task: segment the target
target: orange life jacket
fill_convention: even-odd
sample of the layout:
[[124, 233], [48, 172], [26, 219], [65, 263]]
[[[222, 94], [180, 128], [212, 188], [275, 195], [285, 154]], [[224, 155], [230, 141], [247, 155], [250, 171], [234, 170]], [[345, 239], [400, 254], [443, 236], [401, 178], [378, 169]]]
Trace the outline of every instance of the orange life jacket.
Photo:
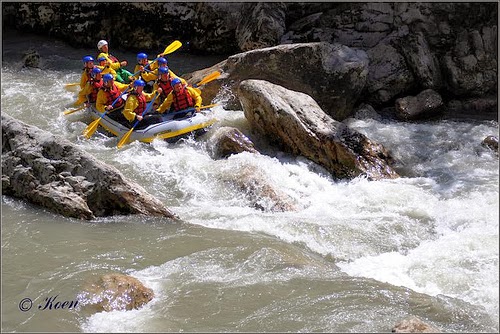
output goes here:
[[184, 86], [181, 91], [177, 94], [174, 90], [173, 93], [173, 103], [174, 111], [177, 111], [186, 109], [194, 106], [194, 102], [186, 87]]

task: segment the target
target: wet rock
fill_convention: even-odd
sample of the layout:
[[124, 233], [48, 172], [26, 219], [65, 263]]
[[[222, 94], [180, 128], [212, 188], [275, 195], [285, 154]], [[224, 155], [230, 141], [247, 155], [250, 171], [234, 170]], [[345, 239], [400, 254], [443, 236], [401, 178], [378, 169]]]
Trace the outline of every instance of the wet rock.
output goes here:
[[241, 131], [235, 128], [229, 127], [222, 127], [217, 129], [210, 139], [209, 144], [213, 156], [217, 159], [222, 158], [226, 158], [233, 154], [237, 154], [243, 152], [260, 153], [255, 149], [254, 145], [248, 137], [244, 135]]
[[99, 161], [70, 142], [47, 132], [19, 121], [3, 113], [1, 117], [2, 123], [2, 188], [3, 194], [20, 198], [64, 216], [85, 219], [93, 219], [97, 217], [116, 215], [141, 214], [176, 219], [175, 215], [166, 208], [160, 201], [149, 194], [138, 184], [127, 179], [114, 167]]
[[408, 318], [403, 320], [395, 325], [392, 330], [393, 333], [441, 333], [441, 331], [424, 322], [418, 318], [414, 316]]
[[204, 99], [212, 100], [222, 87], [232, 92], [233, 96], [227, 102], [226, 107], [237, 109], [241, 108], [238, 98], [238, 86], [241, 81], [248, 79], [261, 79], [282, 86], [288, 89], [307, 94], [314, 98], [324, 111], [337, 120], [343, 120], [351, 115], [365, 85], [368, 74], [368, 57], [364, 51], [349, 48], [339, 44], [321, 43], [306, 43], [302, 44], [283, 45], [251, 51], [234, 55], [210, 68], [195, 72], [184, 78], [192, 83], [217, 70], [222, 73], [219, 78], [205, 85], [203, 92]]
[[36, 50], [29, 50], [23, 54], [23, 67], [27, 67], [38, 68], [39, 66], [40, 56]]
[[412, 120], [421, 119], [430, 116], [434, 116], [442, 112], [443, 101], [440, 95], [432, 89], [428, 89], [423, 91], [416, 96], [410, 96], [402, 98], [396, 100], [395, 104], [396, 116], [403, 120]]
[[249, 165], [246, 165], [237, 170], [233, 170], [229, 173], [226, 174], [226, 181], [237, 187], [239, 192], [243, 192], [255, 208], [263, 211], [272, 212], [283, 212], [296, 210], [295, 201], [290, 197], [278, 189], [272, 186], [265, 176], [265, 172], [258, 167]]
[[325, 113], [311, 97], [303, 93], [295, 92], [262, 80], [245, 80], [240, 84], [239, 91], [240, 100], [246, 117], [254, 129], [268, 137], [271, 142], [295, 154], [304, 156], [327, 169], [333, 176], [340, 179], [351, 178], [363, 175], [370, 179], [393, 178], [400, 177], [391, 166], [394, 162], [387, 150], [381, 145], [373, 142], [363, 135], [349, 128], [344, 124], [333, 119]]
[[482, 145], [490, 149], [495, 151], [498, 155], [499, 152], [498, 147], [498, 137], [496, 136], [491, 135], [487, 137], [482, 141]]
[[83, 292], [78, 295], [79, 304], [98, 312], [104, 311], [108, 312], [113, 311], [120, 311], [136, 309], [140, 308], [149, 302], [154, 298], [154, 293], [152, 289], [146, 287], [136, 278], [126, 275], [118, 273], [113, 273], [100, 276], [95, 282], [88, 283]]

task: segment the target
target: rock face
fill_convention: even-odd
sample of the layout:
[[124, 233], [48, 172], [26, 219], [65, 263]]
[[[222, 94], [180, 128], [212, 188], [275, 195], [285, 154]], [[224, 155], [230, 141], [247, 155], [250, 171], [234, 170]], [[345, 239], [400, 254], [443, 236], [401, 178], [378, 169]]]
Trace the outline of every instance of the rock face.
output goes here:
[[57, 137], [47, 132], [20, 122], [2, 113], [2, 190], [4, 194], [25, 199], [30, 202], [44, 207], [49, 210], [65, 216], [86, 219], [91, 219], [101, 216], [139, 214], [159, 216], [175, 219], [175, 215], [171, 212], [158, 200], [149, 194], [138, 184], [128, 180], [114, 167], [104, 164], [66, 140]]
[[441, 331], [433, 327], [414, 316], [403, 320], [394, 326], [392, 330], [393, 333], [441, 333]]
[[234, 98], [227, 102], [228, 107], [241, 108], [237, 102], [238, 93], [237, 89], [240, 82], [247, 79], [256, 79], [265, 80], [292, 90], [305, 93], [314, 98], [324, 111], [337, 120], [343, 120], [352, 114], [354, 105], [356, 104], [365, 85], [368, 74], [368, 59], [365, 51], [352, 49], [339, 44], [321, 43], [297, 44], [283, 45], [251, 51], [234, 55], [208, 69], [194, 73], [185, 79], [193, 82], [216, 70], [222, 73], [219, 78], [205, 85], [203, 92], [204, 99], [209, 100], [213, 99], [222, 86], [234, 93]]
[[[498, 53], [498, 5], [494, 2], [470, 2], [349, 2], [301, 3], [294, 2], [276, 3], [172, 2], [164, 3], [152, 2], [120, 3], [120, 11], [116, 11], [114, 3], [96, 2], [4, 3], [2, 7], [5, 27], [13, 27], [18, 30], [40, 33], [64, 40], [76, 47], [94, 47], [99, 39], [106, 39], [116, 48], [155, 54], [176, 39], [182, 40], [184, 47], [177, 52], [232, 54], [253, 49], [288, 44], [322, 42], [365, 51], [368, 59], [367, 78], [362, 92], [354, 95], [358, 102], [368, 103], [377, 108], [392, 105], [395, 99], [432, 89], [444, 97], [457, 100], [497, 95]], [[312, 96], [328, 114], [339, 120], [344, 119], [349, 107], [345, 102], [338, 85], [315, 74], [310, 81], [317, 80], [318, 84], [310, 87], [309, 78], [296, 74], [307, 71], [312, 62], [300, 63], [291, 61], [292, 67], [285, 62], [278, 64], [280, 72], [276, 82], [270, 77], [252, 73], [233, 82], [220, 82], [235, 88], [241, 79], [262, 79]], [[255, 64], [253, 72], [268, 71], [267, 63], [273, 67], [278, 63], [260, 54], [264, 60]], [[285, 84], [292, 78], [304, 82], [305, 87]], [[242, 61], [237, 55], [225, 65], [220, 65], [230, 71], [233, 61]], [[205, 100], [212, 99], [216, 93], [207, 93]], [[128, 23], [142, 20], [140, 27]], [[334, 64], [325, 62], [325, 70]], [[274, 53], [276, 59], [287, 60]], [[206, 89], [220, 88], [214, 84]], [[316, 95], [325, 92], [324, 97]], [[352, 81], [344, 78], [349, 85]], [[367, 76], [361, 72], [356, 75]]]
[[90, 283], [85, 287], [83, 292], [78, 295], [80, 305], [93, 308], [96, 312], [107, 311], [107, 312], [116, 310], [120, 311], [138, 309], [149, 302], [154, 298], [154, 293], [152, 289], [146, 287], [137, 279], [130, 276], [117, 273], [103, 275], [94, 282]]
[[295, 154], [304, 156], [319, 164], [331, 172], [333, 176], [340, 179], [357, 177], [362, 174], [373, 180], [384, 178], [395, 178], [399, 175], [391, 168], [392, 159], [384, 147], [371, 141], [363, 135], [350, 129], [344, 124], [333, 119], [326, 114], [311, 97], [302, 93], [291, 91], [284, 88], [262, 80], [244, 80], [239, 87], [240, 100], [244, 110], [245, 116], [253, 127], [268, 137], [274, 142]]
[[498, 154], [499, 153], [498, 142], [498, 137], [496, 136], [491, 135], [487, 137], [482, 141], [482, 145], [494, 151]]

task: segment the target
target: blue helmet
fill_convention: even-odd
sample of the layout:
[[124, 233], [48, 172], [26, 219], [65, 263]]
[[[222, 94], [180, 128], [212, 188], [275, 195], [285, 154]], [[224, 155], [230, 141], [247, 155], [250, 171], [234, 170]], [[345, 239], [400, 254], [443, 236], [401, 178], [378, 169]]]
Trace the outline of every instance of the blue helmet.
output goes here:
[[174, 86], [177, 84], [182, 83], [182, 82], [179, 78], [175, 78], [171, 80], [171, 85]]
[[114, 78], [112, 74], [108, 73], [103, 76], [103, 81], [106, 82], [113, 80], [114, 80]]
[[169, 72], [169, 71], [168, 67], [161, 67], [157, 69], [159, 70], [158, 71], [159, 75], [166, 74], [170, 73]]
[[92, 63], [94, 60], [94, 58], [90, 56], [86, 56], [84, 57], [83, 58], [83, 62], [86, 63], [91, 61]]
[[105, 58], [107, 57], [102, 56], [98, 58], [98, 62], [100, 62], [107, 59]]
[[163, 57], [159, 57], [157, 61], [158, 61], [159, 64], [168, 64], [168, 63], [167, 59]]
[[91, 72], [91, 76], [94, 77], [98, 74], [100, 74], [102, 72], [98, 67], [94, 67]]
[[138, 54], [137, 55], [137, 61], [139, 61], [143, 59], [147, 59], [147, 57], [148, 57], [146, 53], [140, 53]]
[[134, 81], [133, 86], [136, 87], [141, 86], [139, 87], [144, 87], [146, 83], [142, 79], [138, 79]]

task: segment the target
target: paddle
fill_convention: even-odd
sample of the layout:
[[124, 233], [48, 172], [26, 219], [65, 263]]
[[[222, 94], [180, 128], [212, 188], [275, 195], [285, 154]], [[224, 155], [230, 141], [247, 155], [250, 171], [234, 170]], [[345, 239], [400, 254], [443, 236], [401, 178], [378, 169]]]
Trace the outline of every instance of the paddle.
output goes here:
[[[121, 138], [117, 145], [117, 148], [121, 148], [123, 145], [127, 143], [134, 129], [140, 121], [138, 119], [133, 125], [131, 129]], [[142, 115], [143, 116], [150, 110], [153, 105], [154, 102], [159, 94], [157, 92], [154, 97], [148, 104], [145, 110]]]
[[[83, 132], [83, 135], [88, 139], [95, 133], [101, 120], [109, 110], [105, 110], [101, 115], [100, 118], [97, 119], [91, 122]], [[130, 89], [130, 85], [121, 93], [117, 99], [115, 99], [111, 105], [113, 107], [118, 100]]]
[[72, 110], [68, 110], [64, 111], [64, 115], [68, 115], [80, 110], [84, 109], [85, 108], [87, 107], [84, 105], [80, 107]]
[[207, 83], [219, 77], [222, 74], [218, 71], [212, 72], [214, 73], [209, 74], [202, 79], [198, 84], [194, 84], [193, 87], [198, 94], [201, 94], [201, 91], [198, 87]]
[[[187, 114], [188, 112], [195, 111], [196, 108], [192, 107], [182, 110], [170, 113], [167, 114], [170, 115], [175, 115], [183, 113], [185, 113]], [[212, 108], [210, 107], [218, 106], [218, 104], [212, 104], [210, 105], [202, 106], [199, 108], [200, 110], [203, 109]]]
[[64, 88], [66, 88], [64, 89], [70, 92], [78, 92], [80, 83], [71, 83], [69, 84], [65, 84]]
[[[169, 54], [175, 51], [181, 47], [182, 45], [182, 43], [180, 41], [176, 40], [167, 46], [163, 52], [164, 53], [159, 54], [153, 61], [147, 64], [144, 68], [145, 70], [153, 63], [158, 60], [158, 58], [162, 57], [164, 55]], [[133, 76], [135, 76], [141, 72], [139, 71], [138, 71], [134, 73]]]

